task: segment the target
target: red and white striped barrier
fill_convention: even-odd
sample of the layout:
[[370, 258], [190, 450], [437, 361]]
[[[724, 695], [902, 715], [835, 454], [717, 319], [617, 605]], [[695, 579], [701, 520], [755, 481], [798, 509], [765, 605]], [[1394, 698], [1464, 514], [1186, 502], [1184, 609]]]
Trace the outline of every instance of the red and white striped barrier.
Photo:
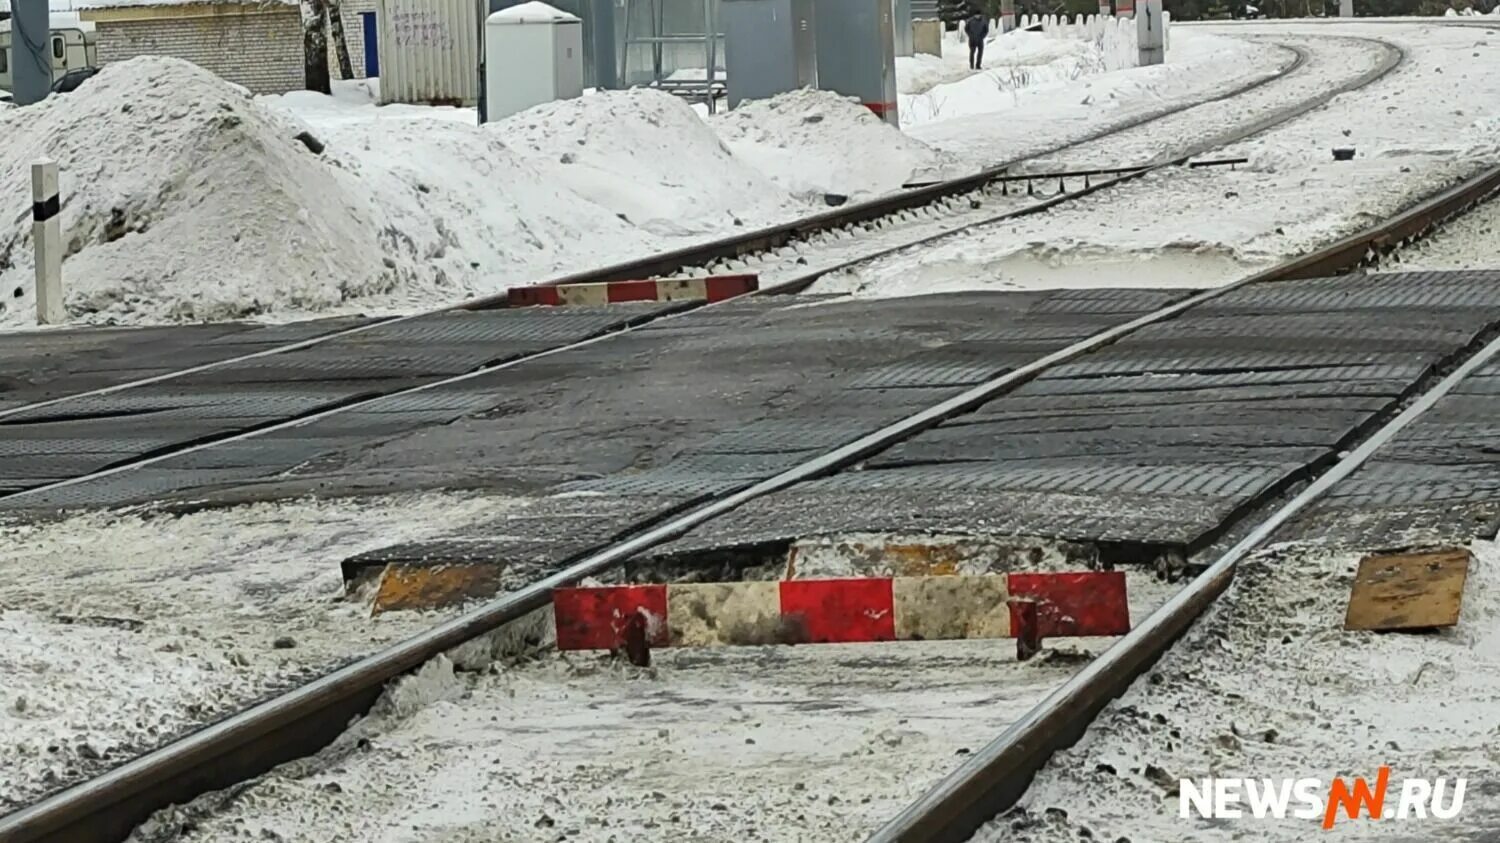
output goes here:
[[649, 301], [719, 301], [758, 290], [758, 276], [754, 274], [739, 274], [680, 279], [640, 280], [598, 283], [532, 286], [511, 288], [507, 291], [507, 304], [511, 307], [546, 306], [597, 306], [615, 303]]
[[1131, 629], [1123, 571], [992, 575], [765, 581], [706, 584], [642, 585], [559, 589], [553, 592], [558, 648], [564, 650], [621, 649], [644, 628], [644, 644], [650, 647], [682, 647], [1023, 637], [1078, 637], [1122, 635]]

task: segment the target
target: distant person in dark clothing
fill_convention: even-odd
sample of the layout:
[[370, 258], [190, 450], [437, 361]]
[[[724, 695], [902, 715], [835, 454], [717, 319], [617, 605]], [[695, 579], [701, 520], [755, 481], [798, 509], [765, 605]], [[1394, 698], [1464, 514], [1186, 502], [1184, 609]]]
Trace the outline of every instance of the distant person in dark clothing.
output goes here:
[[988, 19], [979, 11], [975, 11], [965, 22], [964, 29], [969, 45], [969, 65], [972, 70], [982, 69], [982, 64], [985, 39], [988, 34], [990, 27]]

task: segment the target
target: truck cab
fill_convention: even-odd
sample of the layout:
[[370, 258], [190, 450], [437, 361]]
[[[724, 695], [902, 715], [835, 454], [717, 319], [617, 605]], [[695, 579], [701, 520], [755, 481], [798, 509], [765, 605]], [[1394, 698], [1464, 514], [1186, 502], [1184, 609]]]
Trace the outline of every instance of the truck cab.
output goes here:
[[[50, 26], [48, 53], [51, 60], [53, 81], [60, 79], [69, 72], [98, 66], [97, 43], [97, 34], [93, 23], [54, 16]], [[0, 91], [8, 92], [12, 91], [13, 70], [15, 55], [12, 45], [12, 20], [0, 20]]]

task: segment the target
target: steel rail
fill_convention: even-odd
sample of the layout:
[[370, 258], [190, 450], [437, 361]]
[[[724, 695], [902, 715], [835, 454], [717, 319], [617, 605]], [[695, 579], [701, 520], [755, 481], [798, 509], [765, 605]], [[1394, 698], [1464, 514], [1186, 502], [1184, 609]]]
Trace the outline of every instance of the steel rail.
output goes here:
[[1245, 285], [1241, 283], [1200, 293], [1087, 338], [759, 482], [732, 491], [626, 539], [609, 544], [553, 574], [307, 684], [220, 721], [89, 780], [0, 819], [0, 842], [50, 841], [118, 841], [154, 810], [190, 799], [202, 792], [243, 780], [279, 762], [306, 754], [306, 743], [291, 747], [281, 736], [290, 734], [305, 742], [308, 724], [342, 724], [353, 714], [376, 698], [387, 682], [410, 671], [439, 654], [544, 607], [554, 589], [600, 573], [757, 498], [839, 470], [1031, 380], [1046, 370]]
[[[590, 270], [572, 273], [539, 283], [546, 285], [578, 284], [637, 279], [669, 274], [727, 257], [739, 257], [767, 251], [822, 233], [936, 204], [944, 199], [979, 191], [1026, 161], [1057, 154], [1185, 111], [1237, 96], [1282, 78], [1302, 67], [1305, 57], [1296, 52], [1293, 59], [1272, 74], [1211, 97], [1154, 111], [1103, 129], [1054, 148], [994, 165], [974, 174], [878, 198], [750, 232]], [[463, 302], [396, 317], [378, 318], [371, 322], [256, 351], [177, 370], [0, 410], [0, 419], [51, 407], [84, 398], [102, 396], [170, 381], [266, 357], [303, 350], [386, 326], [453, 311], [493, 309], [506, 306], [505, 294], [477, 297]]]
[[[1353, 450], [1316, 477], [1303, 491], [1279, 508], [1134, 629], [867, 839], [869, 843], [957, 843], [968, 840], [985, 822], [1018, 803], [1035, 776], [1055, 753], [1076, 743], [1101, 710], [1153, 666], [1231, 584], [1239, 562], [1271, 538], [1286, 523], [1363, 465], [1375, 452], [1432, 407], [1467, 376], [1500, 353], [1500, 338], [1492, 339]], [[1360, 265], [1373, 253], [1432, 228], [1500, 191], [1500, 167], [1495, 167], [1392, 219], [1388, 224], [1338, 242], [1274, 270], [1277, 277], [1259, 280], [1292, 280], [1317, 276], [1316, 268], [1331, 266], [1348, 268]]]
[[[700, 309], [726, 305], [743, 297], [739, 296], [704, 305], [688, 305], [594, 334], [579, 340], [519, 356], [461, 374], [444, 377], [394, 391], [363, 395], [321, 410], [207, 438], [180, 443], [143, 456], [133, 457], [91, 472], [0, 495], [0, 501], [14, 501], [145, 468], [183, 456], [311, 424], [322, 419], [368, 407], [379, 402], [467, 381], [557, 354], [582, 348], [649, 324], [654, 324]], [[1014, 210], [968, 223], [963, 227], [909, 241], [790, 279], [747, 295], [775, 295], [801, 292], [822, 276], [921, 245], [928, 244], [981, 225], [1041, 213], [1059, 205], [1169, 167], [1188, 164], [1191, 158], [1224, 142], [1222, 137], [1198, 144], [1171, 160], [1124, 171], [1123, 175], [1098, 182], [1074, 192], [1053, 196]], [[1315, 109], [1335, 95], [1367, 85], [1400, 65], [1405, 55], [1392, 47], [1385, 61], [1327, 95], [1320, 95], [1257, 121], [1241, 133], [1229, 132], [1239, 141]], [[324, 340], [416, 317], [403, 317], [293, 344], [287, 348], [307, 348]], [[0, 422], [9, 414], [67, 401], [96, 391], [0, 412]], [[1296, 58], [1291, 67], [1302, 67], [1307, 61], [1306, 51], [1293, 47]], [[198, 372], [234, 361], [228, 360], [196, 367], [185, 372]], [[277, 353], [274, 349], [235, 359], [247, 359]], [[145, 380], [150, 383], [174, 377], [168, 374]]]
[[[758, 498], [839, 470], [1028, 382], [1050, 368], [1111, 344], [1143, 327], [1168, 320], [1193, 307], [1251, 284], [1280, 278], [1277, 270], [1270, 270], [1217, 289], [1198, 293], [1072, 344], [771, 477], [725, 493], [686, 512], [582, 556], [556, 573], [281, 695], [255, 705], [0, 819], [0, 840], [5, 843], [118, 841], [127, 837], [137, 824], [159, 809], [253, 777], [280, 763], [319, 750], [373, 703], [387, 683], [457, 645], [500, 628], [546, 605], [552, 590], [602, 572]], [[1429, 201], [1421, 206], [1433, 214], [1437, 206]], [[1301, 267], [1304, 261], [1292, 261], [1286, 267]], [[1330, 248], [1348, 249], [1344, 240]]]
[[[1072, 193], [1060, 194], [1020, 208], [1000, 213], [958, 229], [925, 236], [811, 271], [777, 284], [772, 290], [779, 292], [801, 292], [826, 275], [848, 270], [878, 259], [928, 245], [980, 227], [1045, 212], [1066, 202], [1142, 178], [1169, 168], [1191, 164], [1193, 157], [1227, 144], [1243, 141], [1316, 110], [1335, 98], [1367, 86], [1385, 77], [1404, 64], [1408, 54], [1398, 47], [1375, 39], [1351, 39], [1380, 44], [1388, 51], [1383, 61], [1356, 77], [1317, 96], [1276, 111], [1245, 126], [1240, 126], [1183, 150], [1175, 151], [1170, 159], [1122, 171], [1121, 175], [1094, 183]], [[1297, 54], [1296, 67], [1304, 66], [1308, 56], [1301, 48], [1289, 47]]]

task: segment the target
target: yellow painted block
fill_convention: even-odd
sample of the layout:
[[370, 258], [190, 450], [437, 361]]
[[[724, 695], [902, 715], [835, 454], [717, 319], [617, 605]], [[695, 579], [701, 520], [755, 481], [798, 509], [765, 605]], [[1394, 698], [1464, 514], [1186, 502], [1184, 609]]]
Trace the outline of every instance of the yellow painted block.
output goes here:
[[659, 301], [692, 301], [703, 300], [707, 298], [707, 288], [703, 278], [690, 278], [688, 279], [669, 279], [657, 281], [657, 295]]
[[895, 629], [896, 638], [903, 640], [943, 640], [1010, 637], [1011, 628], [1008, 601], [1007, 576], [978, 576], [896, 577], [892, 583]]
[[1424, 630], [1454, 626], [1458, 624], [1471, 554], [1465, 547], [1423, 552], [1370, 556], [1361, 561], [1351, 592], [1344, 629], [1349, 630]]
[[489, 564], [437, 564], [417, 566], [388, 565], [382, 574], [372, 607], [372, 615], [389, 611], [427, 609], [449, 606], [471, 599], [492, 596], [499, 591], [501, 566]]
[[779, 581], [671, 585], [667, 591], [669, 637], [673, 646], [698, 646], [770, 644], [779, 643], [782, 636]]
[[600, 306], [609, 304], [608, 284], [604, 283], [594, 284], [565, 285], [558, 288], [558, 295], [560, 304], [570, 306]]

